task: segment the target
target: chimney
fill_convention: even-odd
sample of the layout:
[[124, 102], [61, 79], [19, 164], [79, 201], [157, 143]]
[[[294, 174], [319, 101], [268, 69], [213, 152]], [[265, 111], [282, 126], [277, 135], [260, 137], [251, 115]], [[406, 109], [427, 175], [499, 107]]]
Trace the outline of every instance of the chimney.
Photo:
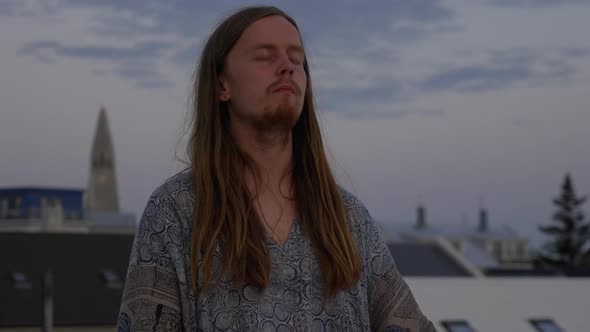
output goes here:
[[487, 212], [485, 208], [480, 208], [479, 215], [479, 221], [478, 230], [481, 232], [486, 232], [488, 229], [488, 219]]
[[418, 230], [420, 230], [426, 228], [427, 224], [426, 217], [426, 211], [425, 207], [421, 204], [419, 204], [417, 208], [417, 220], [415, 228]]

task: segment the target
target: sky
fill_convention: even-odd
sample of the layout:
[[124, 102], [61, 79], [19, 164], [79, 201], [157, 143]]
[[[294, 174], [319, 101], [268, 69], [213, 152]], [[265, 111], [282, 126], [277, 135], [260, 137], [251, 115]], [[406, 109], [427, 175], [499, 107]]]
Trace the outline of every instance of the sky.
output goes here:
[[192, 75], [204, 41], [222, 19], [245, 4], [275, 4], [297, 20], [307, 53], [320, 120], [333, 170], [342, 185], [358, 196], [377, 220], [386, 225], [414, 223], [417, 201], [426, 205], [429, 224], [463, 223], [476, 225], [479, 205], [487, 207], [491, 225], [509, 225], [536, 243], [542, 241], [536, 225], [549, 223], [554, 210], [551, 200], [557, 195], [565, 173], [570, 171], [579, 194], [590, 193], [590, 62], [590, 1], [557, 0], [349, 1], [236, 1], [4, 0], [0, 2], [0, 186], [41, 186], [83, 188], [87, 185], [91, 145], [100, 106], [106, 106], [115, 147], [117, 177], [122, 210], [140, 215], [153, 189], [183, 167], [184, 148], [183, 141]]

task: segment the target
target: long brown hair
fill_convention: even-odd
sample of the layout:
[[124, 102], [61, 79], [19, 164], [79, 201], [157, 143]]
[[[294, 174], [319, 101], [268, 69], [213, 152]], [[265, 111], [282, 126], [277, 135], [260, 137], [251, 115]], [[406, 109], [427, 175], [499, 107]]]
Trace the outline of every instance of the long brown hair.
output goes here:
[[[245, 183], [244, 172], [251, 164], [251, 159], [240, 150], [229, 131], [229, 117], [227, 106], [218, 100], [218, 78], [224, 71], [227, 55], [245, 30], [254, 22], [266, 16], [279, 15], [285, 18], [299, 30], [294, 20], [277, 7], [247, 7], [236, 12], [221, 23], [206, 42], [195, 74], [193, 102], [193, 127], [187, 150], [190, 159], [196, 197], [191, 244], [191, 261], [192, 287], [196, 292], [208, 289], [213, 273], [214, 252], [217, 246], [221, 247], [223, 271], [232, 272], [238, 286], [246, 283], [262, 289], [268, 286], [271, 264], [264, 240], [264, 229], [252, 205], [252, 198]], [[349, 229], [343, 200], [325, 155], [320, 129], [316, 117], [308, 65], [306, 59], [303, 65], [308, 78], [302, 113], [292, 132], [293, 146], [293, 174], [300, 221], [319, 259], [326, 296], [331, 297], [341, 290], [352, 287], [360, 278], [360, 261], [359, 254]], [[200, 276], [203, 288], [197, 287]], [[202, 262], [202, 271], [198, 266]]]

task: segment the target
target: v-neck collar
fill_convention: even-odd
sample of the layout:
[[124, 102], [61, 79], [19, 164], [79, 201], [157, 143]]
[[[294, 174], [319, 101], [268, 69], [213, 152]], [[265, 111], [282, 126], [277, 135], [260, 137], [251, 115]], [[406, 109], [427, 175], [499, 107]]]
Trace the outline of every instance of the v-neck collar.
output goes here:
[[288, 236], [286, 240], [283, 244], [278, 243], [274, 238], [272, 235], [272, 233], [265, 229], [265, 235], [267, 244], [271, 245], [278, 248], [282, 251], [284, 251], [287, 247], [287, 245], [291, 242], [293, 237], [295, 236], [296, 228], [299, 227], [298, 222], [298, 218], [294, 218], [294, 219], [291, 224], [289, 231]]

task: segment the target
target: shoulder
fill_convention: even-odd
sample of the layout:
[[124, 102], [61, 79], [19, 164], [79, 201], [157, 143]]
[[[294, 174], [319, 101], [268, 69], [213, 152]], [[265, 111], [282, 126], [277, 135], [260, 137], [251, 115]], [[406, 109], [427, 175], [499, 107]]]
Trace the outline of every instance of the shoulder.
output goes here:
[[184, 229], [190, 227], [194, 202], [194, 190], [192, 187], [193, 180], [189, 172], [181, 172], [167, 179], [154, 190], [149, 197], [140, 222], [140, 230], [149, 230], [155, 227], [165, 228]]
[[362, 203], [354, 194], [340, 186], [338, 186], [339, 192], [347, 210], [353, 208], [358, 208], [364, 205]]
[[349, 226], [351, 227], [351, 231], [363, 242], [367, 241], [380, 236], [378, 227], [368, 210], [361, 200], [356, 196], [342, 187], [339, 187], [341, 195], [349, 221]]
[[372, 219], [368, 211], [363, 202], [358, 199], [356, 195], [341, 187], [339, 187], [341, 197], [347, 214], [350, 220], [352, 228], [361, 227], [368, 223], [372, 223]]
[[147, 208], [152, 208], [167, 211], [167, 210], [174, 211], [181, 214], [192, 212], [192, 208], [194, 204], [194, 192], [192, 176], [189, 172], [181, 172], [167, 179], [153, 191], [149, 198]]
[[189, 235], [188, 230], [190, 219], [186, 215], [192, 205], [190, 197], [190, 176], [180, 173], [166, 180], [153, 191], [148, 200], [139, 223], [135, 238], [131, 259], [131, 263], [138, 265], [154, 265], [165, 268], [170, 271], [174, 271], [181, 260], [186, 251], [184, 247]]
[[[380, 264], [383, 269], [396, 265], [385, 241], [381, 230], [381, 226], [373, 219], [365, 206], [356, 196], [341, 188], [341, 193], [349, 220], [350, 229], [353, 236], [357, 242], [359, 253], [363, 262], [363, 271], [367, 271], [373, 273], [375, 268], [379, 268]], [[372, 265], [369, 269], [366, 265], [370, 263], [378, 265]]]
[[156, 200], [160, 199], [165, 198], [176, 200], [180, 200], [189, 196], [194, 196], [194, 193], [192, 176], [189, 171], [184, 171], [174, 175], [167, 179], [161, 184], [156, 188], [150, 196], [150, 200]]

